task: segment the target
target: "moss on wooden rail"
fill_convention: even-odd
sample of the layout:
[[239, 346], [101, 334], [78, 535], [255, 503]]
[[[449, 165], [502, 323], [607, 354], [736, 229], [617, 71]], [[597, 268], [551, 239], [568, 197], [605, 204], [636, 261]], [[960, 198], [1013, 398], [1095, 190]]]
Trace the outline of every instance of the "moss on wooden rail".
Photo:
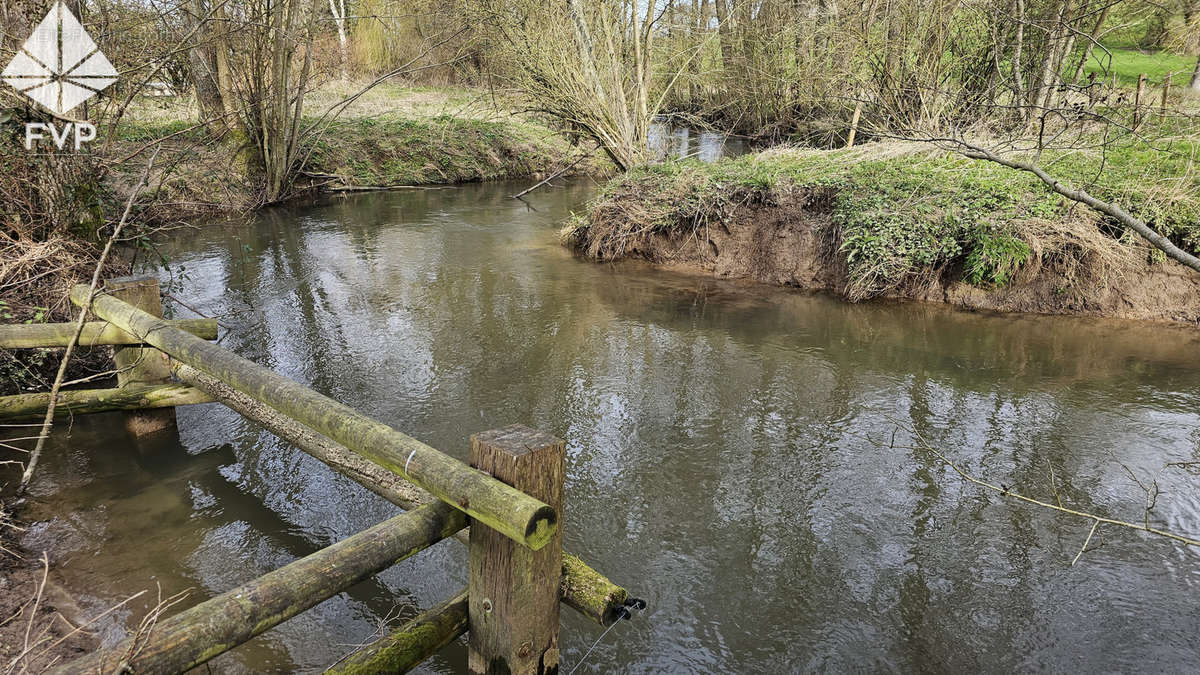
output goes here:
[[461, 526], [461, 514], [440, 501], [397, 516], [173, 616], [159, 621], [148, 635], [136, 635], [123, 642], [62, 665], [50, 672], [59, 673], [180, 673], [205, 662], [241, 644], [305, 610], [449, 536]]
[[[101, 294], [92, 301], [92, 313], [142, 338], [145, 342], [306, 425], [380, 465], [403, 476], [481, 522], [536, 551], [551, 540], [557, 528], [558, 514], [553, 508], [514, 489], [421, 442], [268, 369], [171, 326], [168, 322], [109, 296]], [[71, 290], [72, 301], [82, 306], [88, 296], [88, 287], [80, 285]]]
[[566, 604], [603, 625], [610, 625], [618, 620], [620, 611], [628, 597], [626, 589], [616, 585], [590, 567], [581, 559], [564, 551], [562, 557], [562, 574], [560, 590], [560, 596]]
[[[177, 362], [173, 364], [173, 373], [182, 381], [204, 392], [223, 404], [317, 459], [392, 503], [407, 510], [437, 501], [433, 496], [394, 473], [349, 450], [325, 436], [263, 404], [212, 377], [185, 364]], [[466, 516], [460, 511], [455, 511], [462, 516], [463, 528], [467, 526]]]
[[[435, 502], [436, 498], [395, 474], [352, 452], [328, 438], [198, 370], [184, 364], [176, 363], [173, 371], [183, 381], [199, 389], [337, 471], [401, 508], [408, 509]], [[563, 577], [560, 584], [560, 597], [564, 603], [600, 625], [610, 625], [616, 618], [628, 595], [625, 589], [613, 583], [578, 557], [563, 551]], [[467, 531], [462, 529], [453, 537], [465, 545]], [[463, 528], [467, 525], [465, 516], [455, 511], [462, 518]]]
[[[59, 391], [57, 405], [59, 411], [74, 414], [81, 414], [128, 410], [167, 408], [183, 405], [213, 402], [215, 399], [204, 392], [189, 386], [178, 384], [160, 385], [130, 385], [122, 388], [69, 390]], [[50, 400], [50, 394], [46, 392], [15, 395], [0, 397], [0, 421], [18, 421], [39, 420], [43, 418]]]
[[[12, 324], [0, 326], [0, 348], [6, 349], [66, 347], [75, 330], [74, 323], [55, 323], [51, 324]], [[78, 342], [79, 346], [118, 345], [131, 345], [144, 344], [141, 339], [107, 321], [93, 321], [85, 323]], [[174, 327], [206, 340], [215, 340], [218, 336], [218, 325], [216, 319], [202, 318], [167, 321]]]
[[412, 669], [468, 630], [468, 608], [467, 593], [464, 589], [459, 594], [421, 614], [391, 633], [371, 643], [349, 656], [345, 661], [330, 668], [327, 672], [349, 675], [369, 675], [379, 673], [403, 673]]

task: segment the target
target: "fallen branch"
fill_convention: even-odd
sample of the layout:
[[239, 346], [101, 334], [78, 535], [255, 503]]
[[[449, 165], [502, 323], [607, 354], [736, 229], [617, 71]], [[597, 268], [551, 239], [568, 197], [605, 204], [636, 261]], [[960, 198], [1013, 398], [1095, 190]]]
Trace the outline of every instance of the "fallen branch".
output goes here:
[[1084, 544], [1084, 550], [1099, 524], [1107, 524], [1144, 532], [1176, 541], [1189, 546], [1200, 546], [1200, 539], [1196, 539], [1153, 527], [1146, 523], [1136, 523], [1115, 519], [1046, 502], [1014, 492], [1006, 486], [996, 485], [973, 476], [928, 443], [914, 430], [900, 426], [913, 434], [920, 444], [916, 449], [928, 452], [954, 471], [965, 481], [1010, 498], [1076, 517], [1093, 521], [1093, 528]]
[[997, 155], [986, 149], [956, 138], [930, 138], [925, 141], [942, 145], [950, 145], [953, 150], [969, 158], [985, 160], [1018, 170], [1033, 174], [1054, 191], [1061, 195], [1111, 217], [1133, 230], [1170, 258], [1200, 273], [1200, 259], [1175, 246], [1168, 238], [1158, 233], [1142, 221], [1118, 206], [1096, 198], [1081, 188], [1071, 188], [1049, 174], [1038, 165]]
[[598, 145], [591, 150], [583, 154], [566, 166], [534, 185], [512, 196], [512, 198], [519, 199], [526, 194], [549, 182], [572, 168], [580, 162], [589, 157], [600, 147]]

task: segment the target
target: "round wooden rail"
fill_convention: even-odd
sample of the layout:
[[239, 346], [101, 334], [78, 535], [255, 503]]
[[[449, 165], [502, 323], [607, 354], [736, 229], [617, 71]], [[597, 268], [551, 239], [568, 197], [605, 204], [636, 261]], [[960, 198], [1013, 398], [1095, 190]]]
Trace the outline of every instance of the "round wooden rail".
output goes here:
[[[77, 327], [70, 323], [53, 323], [49, 324], [13, 324], [0, 326], [0, 348], [6, 349], [66, 347]], [[86, 322], [77, 342], [82, 347], [105, 345], [136, 345], [141, 343], [138, 338], [110, 323], [101, 321]], [[215, 340], [218, 336], [218, 324], [215, 318], [169, 320], [173, 326], [204, 339]]]
[[[203, 392], [329, 466], [392, 503], [407, 510], [438, 501], [432, 495], [416, 487], [399, 476], [350, 451], [326, 437], [233, 389], [216, 379], [182, 363], [175, 363], [173, 372], [184, 382]], [[616, 621], [628, 595], [626, 590], [610, 581], [579, 558], [564, 550], [562, 556], [561, 601], [602, 626], [607, 626]], [[467, 530], [461, 530], [453, 538], [468, 545]], [[463, 528], [467, 522], [463, 516]]]
[[[143, 410], [212, 402], [214, 398], [200, 390], [180, 384], [148, 385], [135, 384], [120, 388], [73, 390], [59, 391], [56, 406], [61, 410], [71, 414], [81, 414], [122, 410]], [[26, 421], [43, 419], [50, 400], [49, 391], [0, 397], [0, 421]]]
[[[175, 327], [168, 322], [105, 294], [93, 299], [92, 312], [173, 357], [325, 435], [378, 464], [401, 475], [480, 522], [536, 551], [553, 539], [559, 518], [555, 509], [427, 445], [281, 375]], [[87, 302], [88, 286], [74, 286], [70, 297], [78, 306]]]
[[136, 635], [113, 647], [102, 649], [58, 667], [51, 673], [181, 673], [226, 652], [307, 609], [447, 537], [463, 526], [460, 513], [440, 501], [402, 514], [157, 623], [148, 635]]
[[332, 675], [372, 675], [380, 673], [406, 673], [435, 654], [443, 647], [468, 631], [468, 608], [467, 593], [465, 589], [452, 598], [424, 612], [394, 631], [367, 645], [347, 657], [343, 662], [333, 665], [326, 671]]

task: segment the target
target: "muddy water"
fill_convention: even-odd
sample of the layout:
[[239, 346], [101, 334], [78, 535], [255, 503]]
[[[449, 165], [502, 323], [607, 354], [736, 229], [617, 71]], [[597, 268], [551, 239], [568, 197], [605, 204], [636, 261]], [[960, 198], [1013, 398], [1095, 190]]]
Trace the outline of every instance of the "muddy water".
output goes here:
[[[578, 672], [834, 672], [1191, 671], [1200, 655], [1200, 555], [1168, 541], [1103, 526], [1074, 567], [1090, 523], [984, 495], [913, 444], [913, 429], [972, 473], [1044, 499], [1097, 513], [1143, 521], [1144, 494], [1127, 472], [1162, 489], [1150, 521], [1181, 532], [1200, 533], [1200, 478], [1167, 463], [1200, 460], [1200, 332], [1090, 320], [970, 315], [919, 305], [853, 305], [778, 289], [577, 261], [555, 243], [556, 223], [591, 193], [588, 183], [531, 194], [532, 208], [506, 197], [523, 185], [491, 184], [363, 196], [316, 208], [273, 211], [254, 221], [186, 233], [172, 246], [174, 294], [228, 324], [222, 344], [465, 459], [470, 433], [520, 421], [568, 440], [566, 545], [650, 603], [650, 610], [613, 631]], [[30, 546], [48, 546], [83, 613], [98, 611], [143, 588], [151, 592], [100, 625], [106, 640], [116, 640], [138, 621], [149, 597], [191, 589], [186, 606], [374, 524], [395, 511], [389, 505], [216, 405], [180, 410], [180, 441], [136, 445], [112, 416], [78, 420], [57, 442], [36, 482]], [[406, 617], [449, 596], [465, 583], [464, 548], [451, 541], [344, 593], [216, 662], [217, 671], [316, 671], [370, 636], [382, 617]], [[564, 609], [563, 662], [575, 666], [600, 631]], [[459, 672], [466, 662], [458, 643], [427, 664], [427, 672]]]

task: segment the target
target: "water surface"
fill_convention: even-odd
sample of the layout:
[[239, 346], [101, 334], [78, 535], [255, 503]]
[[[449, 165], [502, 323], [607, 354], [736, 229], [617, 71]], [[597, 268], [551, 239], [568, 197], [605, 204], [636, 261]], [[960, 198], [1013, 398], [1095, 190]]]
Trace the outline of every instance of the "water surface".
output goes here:
[[[833, 672], [1192, 671], [1200, 652], [1198, 552], [1161, 539], [1103, 526], [1088, 553], [1071, 566], [1091, 523], [1014, 503], [966, 484], [929, 453], [912, 449], [917, 433], [975, 475], [1072, 508], [1141, 521], [1145, 495], [1131, 477], [1162, 489], [1149, 521], [1185, 533], [1200, 533], [1197, 477], [1168, 463], [1200, 460], [1198, 333], [1170, 327], [1075, 319], [964, 314], [912, 303], [856, 305], [780, 289], [576, 260], [556, 242], [556, 225], [594, 189], [581, 181], [527, 196], [532, 208], [507, 197], [527, 184], [489, 184], [361, 196], [313, 208], [272, 210], [253, 220], [185, 233], [170, 245], [172, 293], [227, 325], [221, 344], [465, 460], [469, 434], [520, 421], [568, 441], [565, 546], [651, 604], [646, 613], [612, 631], [578, 672]], [[58, 435], [36, 483], [29, 546], [48, 546], [83, 610], [96, 612], [143, 588], [166, 596], [190, 587], [186, 605], [218, 593], [387, 518], [395, 508], [216, 404], [181, 409], [179, 442], [133, 443], [115, 415], [81, 419]], [[454, 594], [465, 582], [465, 549], [448, 541], [321, 605], [215, 662], [216, 671], [317, 671], [371, 635], [383, 618], [408, 617]], [[563, 663], [573, 668], [600, 630], [564, 608]], [[101, 626], [106, 641], [119, 640], [148, 605], [140, 599]], [[455, 643], [425, 666], [427, 672], [460, 672], [466, 648]]]

